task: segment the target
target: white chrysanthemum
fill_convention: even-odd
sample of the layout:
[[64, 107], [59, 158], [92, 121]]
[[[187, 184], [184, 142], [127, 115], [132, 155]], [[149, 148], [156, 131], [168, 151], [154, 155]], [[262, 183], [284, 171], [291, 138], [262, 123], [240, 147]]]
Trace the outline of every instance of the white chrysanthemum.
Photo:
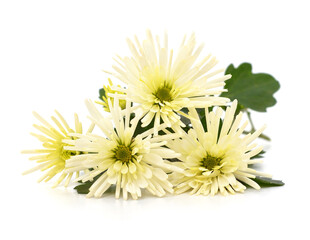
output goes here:
[[[60, 113], [55, 110], [58, 117], [58, 119], [53, 116], [51, 118], [58, 128], [58, 130], [44, 119], [40, 115], [35, 112], [32, 114], [43, 124], [42, 126], [34, 124], [34, 127], [45, 135], [33, 133], [30, 134], [32, 135], [42, 142], [43, 149], [29, 150], [25, 150], [21, 153], [32, 154], [37, 154], [29, 158], [29, 160], [35, 160], [39, 165], [29, 170], [24, 172], [23, 174], [27, 174], [39, 170], [44, 171], [49, 170], [37, 181], [40, 182], [43, 180], [46, 182], [53, 178], [56, 174], [62, 173], [58, 179], [53, 186], [54, 187], [58, 186], [66, 177], [65, 186], [67, 186], [72, 178], [74, 172], [69, 174], [64, 172], [65, 166], [65, 162], [73, 155], [79, 155], [79, 152], [65, 150], [64, 147], [66, 144], [62, 141], [65, 139], [75, 139], [67, 134], [72, 133], [82, 133], [82, 125], [80, 122], [77, 114], [75, 114], [75, 130], [71, 129], [68, 124]], [[88, 131], [89, 133], [93, 130], [94, 125], [91, 125]], [[76, 177], [79, 177], [79, 171], [75, 171]]]
[[[112, 119], [102, 116], [93, 104], [89, 101], [86, 102], [88, 108], [91, 115], [91, 119], [101, 130], [105, 136], [100, 136], [92, 134], [80, 135], [82, 134], [71, 134], [79, 139], [72, 141], [65, 141], [73, 147], [67, 146], [66, 149], [74, 151], [85, 151], [90, 153], [82, 155], [75, 156], [68, 160], [66, 166], [69, 171], [80, 171], [88, 168], [92, 170], [78, 179], [84, 182], [90, 180], [97, 176], [101, 176], [96, 179], [91, 187], [87, 197], [101, 197], [106, 190], [112, 185], [116, 185], [115, 197], [119, 198], [122, 189], [124, 199], [128, 199], [129, 192], [134, 200], [141, 196], [141, 189], [146, 189], [151, 193], [157, 196], [163, 196], [167, 192], [173, 192], [173, 186], [168, 180], [168, 174], [164, 171], [181, 170], [172, 166], [169, 161], [162, 158], [174, 158], [180, 156], [171, 150], [164, 147], [168, 140], [178, 137], [180, 135], [174, 134], [152, 137], [153, 128], [141, 134], [134, 136], [135, 131], [142, 114], [137, 114], [130, 122], [130, 116], [132, 112], [131, 102], [127, 101], [125, 110], [121, 111], [119, 104], [119, 99], [115, 97], [113, 106], [108, 99]], [[165, 129], [167, 125], [163, 124], [158, 129]]]
[[190, 108], [189, 114], [192, 118], [192, 122], [193, 129], [191, 130], [180, 139], [173, 140], [168, 143], [169, 148], [181, 153], [180, 162], [175, 164], [184, 169], [184, 173], [174, 173], [172, 177], [176, 186], [175, 193], [182, 193], [191, 189], [191, 194], [215, 195], [218, 191], [225, 195], [228, 193], [243, 192], [246, 187], [241, 182], [245, 183], [256, 189], [260, 188], [258, 184], [251, 179], [257, 176], [271, 177], [269, 175], [262, 173], [250, 168], [249, 164], [257, 163], [262, 161], [250, 159], [262, 151], [262, 147], [251, 143], [263, 132], [264, 127], [252, 134], [240, 137], [248, 123], [246, 122], [239, 127], [242, 117], [242, 113], [239, 114], [234, 121], [234, 115], [236, 110], [237, 102], [235, 99], [231, 107], [227, 108], [224, 120], [221, 128], [219, 132], [221, 118], [223, 111], [220, 107], [214, 112], [209, 113], [207, 108], [205, 108], [207, 132], [205, 132], [203, 126], [195, 109]]
[[219, 105], [223, 105], [229, 102], [227, 98], [218, 97], [217, 95], [224, 91], [225, 80], [229, 79], [232, 75], [227, 75], [217, 78], [213, 77], [224, 70], [210, 71], [217, 64], [217, 60], [209, 55], [197, 63], [197, 60], [203, 48], [203, 44], [196, 49], [196, 42], [194, 33], [187, 41], [185, 37], [173, 61], [173, 50], [169, 51], [168, 46], [168, 38], [166, 33], [162, 46], [157, 36], [155, 43], [150, 31], [147, 31], [147, 39], [141, 43], [135, 38], [136, 47], [132, 41], [128, 39], [127, 42], [133, 56], [115, 59], [119, 66], [112, 66], [117, 73], [109, 73], [115, 76], [127, 85], [127, 89], [119, 88], [114, 88], [127, 94], [123, 97], [135, 103], [142, 108], [145, 115], [142, 120], [143, 126], [146, 126], [155, 118], [154, 130], [156, 134], [159, 127], [161, 118], [169, 127], [174, 124], [182, 126], [179, 116], [185, 114], [180, 110], [185, 107], [194, 107], [199, 108], [207, 106]]

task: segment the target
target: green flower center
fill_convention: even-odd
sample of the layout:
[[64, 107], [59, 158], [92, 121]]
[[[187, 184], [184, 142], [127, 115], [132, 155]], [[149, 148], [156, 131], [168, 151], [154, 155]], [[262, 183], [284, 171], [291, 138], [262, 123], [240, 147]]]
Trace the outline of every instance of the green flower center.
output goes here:
[[161, 87], [163, 88], [159, 88], [154, 95], [163, 103], [165, 101], [169, 102], [170, 101], [172, 100], [171, 91], [171, 89], [167, 87]]
[[202, 159], [201, 165], [209, 170], [214, 170], [212, 169], [216, 166], [219, 166], [222, 159], [217, 157], [213, 157], [209, 155], [206, 156], [206, 157]]
[[122, 145], [119, 145], [115, 150], [115, 157], [116, 159], [122, 161], [120, 162], [126, 163], [130, 162], [132, 159], [132, 152], [130, 148], [126, 146]]

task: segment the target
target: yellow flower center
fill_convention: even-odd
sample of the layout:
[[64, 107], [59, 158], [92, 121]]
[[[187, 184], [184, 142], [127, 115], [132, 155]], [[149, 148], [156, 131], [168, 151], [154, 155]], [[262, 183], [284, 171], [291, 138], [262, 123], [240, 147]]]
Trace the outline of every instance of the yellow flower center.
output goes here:
[[171, 93], [171, 89], [167, 87], [161, 87], [163, 88], [159, 88], [154, 95], [163, 103], [165, 101], [170, 102], [172, 99]]
[[72, 157], [70, 156], [75, 156], [76, 154], [76, 152], [74, 151], [66, 150], [65, 151], [64, 146], [66, 146], [69, 144], [62, 144], [60, 152], [60, 157], [64, 162], [70, 158]]
[[132, 159], [132, 152], [130, 148], [126, 146], [122, 145], [119, 145], [115, 150], [115, 157], [116, 159], [122, 161], [120, 162], [126, 163], [130, 162]]
[[201, 165], [209, 170], [213, 170], [213, 169], [215, 166], [219, 166], [222, 159], [217, 157], [212, 157], [214, 156], [207, 155], [206, 157], [202, 159]]

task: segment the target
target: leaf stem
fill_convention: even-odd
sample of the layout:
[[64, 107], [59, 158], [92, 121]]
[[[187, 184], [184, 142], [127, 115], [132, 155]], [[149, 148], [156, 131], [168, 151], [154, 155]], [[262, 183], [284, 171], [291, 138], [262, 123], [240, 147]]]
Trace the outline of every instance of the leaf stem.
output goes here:
[[[271, 138], [268, 136], [264, 134], [262, 134], [258, 137], [267, 141], [271, 141]], [[242, 133], [246, 134], [253, 133], [256, 131], [245, 131]]]
[[249, 120], [251, 127], [251, 132], [254, 132], [256, 130], [253, 123], [251, 116], [251, 114], [247, 109], [243, 110], [245, 111]]
[[[243, 109], [244, 112], [246, 112], [248, 118], [251, 126], [251, 130], [248, 132], [249, 131], [245, 131], [243, 132], [247, 134], [249, 133], [253, 133], [257, 130], [256, 129], [253, 122], [251, 117], [251, 113], [249, 112], [247, 108]], [[261, 138], [267, 141], [271, 141], [271, 138], [268, 136], [262, 133], [262, 134], [259, 135], [259, 138]]]

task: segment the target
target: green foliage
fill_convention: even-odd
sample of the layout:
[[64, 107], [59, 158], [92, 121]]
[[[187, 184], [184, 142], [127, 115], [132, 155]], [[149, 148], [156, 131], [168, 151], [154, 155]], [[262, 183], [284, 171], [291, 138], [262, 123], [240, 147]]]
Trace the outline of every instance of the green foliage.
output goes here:
[[[143, 133], [144, 132], [154, 127], [155, 118], [153, 118], [153, 119], [149, 125], [145, 127], [142, 127], [142, 123], [141, 118], [139, 121], [136, 128], [133, 136], [135, 137], [136, 136]], [[134, 116], [132, 113], [131, 118], [131, 120]]]
[[89, 189], [93, 183], [93, 181], [91, 182], [92, 181], [88, 181], [84, 183], [82, 183], [79, 185], [78, 185], [75, 187], [74, 188], [77, 192], [79, 194], [87, 194], [89, 193]]
[[100, 88], [102, 89], [99, 89], [99, 99], [102, 100], [106, 97], [106, 94], [104, 88]]
[[221, 97], [226, 97], [232, 100], [236, 99], [238, 100], [239, 108], [246, 108], [261, 112], [266, 112], [267, 108], [276, 105], [276, 100], [273, 95], [280, 87], [279, 82], [272, 76], [268, 74], [264, 73], [252, 73], [252, 67], [250, 63], [242, 63], [239, 67], [235, 68], [233, 64], [229, 65], [226, 70], [225, 74], [230, 74], [232, 75], [231, 79], [227, 80], [225, 87], [228, 91], [221, 94]]
[[[92, 181], [88, 181], [79, 185], [74, 188], [74, 189], [77, 190], [78, 195], [79, 194], [87, 194], [89, 193], [89, 189], [91, 186], [95, 181], [95, 179]], [[111, 185], [108, 190], [104, 193], [110, 193], [114, 192], [116, 187], [115, 185]]]
[[85, 182], [79, 181], [80, 184], [73, 188], [78, 192], [76, 193], [83, 194], [87, 194], [89, 193], [89, 189], [92, 185], [102, 174], [97, 175], [92, 181], [87, 181]]
[[270, 187], [279, 186], [283, 186], [285, 183], [280, 180], [276, 180], [269, 178], [256, 176], [255, 179], [251, 179], [253, 180], [262, 187]]
[[267, 152], [263, 150], [261, 152], [251, 158], [252, 159], [257, 159], [265, 157], [263, 155]]

